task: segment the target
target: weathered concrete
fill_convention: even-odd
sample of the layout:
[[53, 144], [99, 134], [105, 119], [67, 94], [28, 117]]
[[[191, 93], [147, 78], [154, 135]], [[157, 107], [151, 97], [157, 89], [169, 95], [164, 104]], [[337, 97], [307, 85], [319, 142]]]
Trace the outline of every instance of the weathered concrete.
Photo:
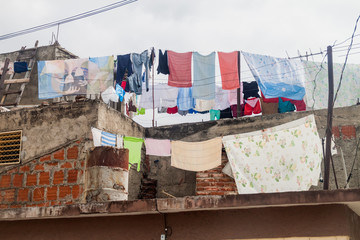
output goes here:
[[[169, 229], [169, 239], [243, 239], [301, 237], [318, 237], [347, 236], [353, 239], [359, 239], [359, 216], [346, 206], [349, 203], [360, 202], [360, 194], [359, 190], [339, 191], [330, 191], [240, 195], [236, 196], [198, 197], [191, 197], [176, 199], [161, 199], [113, 202], [109, 203], [86, 204], [63, 207], [34, 208], [16, 209], [0, 211], [0, 228], [3, 239], [18, 239], [26, 233], [27, 239], [97, 239], [101, 238], [112, 239], [158, 239], [165, 231], [165, 227]], [[16, 221], [21, 219], [28, 220], [33, 218], [49, 218], [44, 220]], [[51, 218], [67, 218], [65, 219], [49, 219]]]
[[[327, 113], [327, 109], [323, 110], [287, 113], [253, 117], [247, 117], [235, 119], [226, 119], [215, 121], [183, 124], [145, 129], [145, 136], [149, 138], [178, 140], [194, 142], [207, 140], [216, 137], [249, 132], [271, 127], [289, 122], [306, 116], [314, 113], [318, 130], [321, 138], [325, 135]], [[158, 180], [158, 197], [167, 197], [160, 192], [164, 190], [173, 195], [178, 196], [194, 195], [193, 189], [195, 189], [195, 172], [183, 171], [179, 169], [175, 169], [170, 166], [170, 157], [155, 157], [151, 156], [149, 159], [151, 168], [150, 177]], [[345, 187], [345, 179], [340, 152], [340, 146], [343, 151], [348, 173], [349, 175], [355, 156], [356, 138], [348, 139], [336, 138], [335, 141], [338, 147], [338, 154], [334, 156], [334, 163], [340, 189]], [[360, 105], [350, 107], [338, 108], [334, 109], [334, 113], [333, 126], [356, 126], [356, 136], [360, 137]], [[350, 183], [351, 188], [360, 188], [359, 168], [360, 150], [357, 159], [356, 159]], [[331, 179], [330, 189], [336, 189], [333, 174], [331, 171]], [[312, 188], [312, 190], [324, 188], [320, 181], [318, 186]]]
[[128, 182], [129, 176], [128, 172], [129, 158], [129, 149], [120, 149], [109, 147], [97, 147], [90, 150], [88, 155], [86, 171], [86, 188], [85, 193], [87, 202], [96, 202], [117, 201], [128, 200]]
[[[60, 46], [56, 44], [57, 45], [53, 45], [38, 47], [36, 57], [36, 61], [55, 60], [62, 60], [74, 58], [78, 58], [77, 56], [71, 53]], [[30, 77], [30, 82], [27, 84], [21, 100], [19, 105], [32, 105], [41, 103], [43, 100], [38, 100], [38, 82], [37, 67], [36, 63]], [[16, 60], [19, 54], [19, 51], [15, 51], [13, 52], [0, 54], [0, 61], [4, 61], [5, 58], [9, 58], [12, 62]], [[22, 51], [22, 56], [30, 57], [32, 52], [33, 52], [33, 48], [29, 48]], [[23, 73], [19, 75], [18, 74], [19, 78], [24, 77], [25, 73]], [[9, 96], [9, 103], [10, 101], [13, 96]]]

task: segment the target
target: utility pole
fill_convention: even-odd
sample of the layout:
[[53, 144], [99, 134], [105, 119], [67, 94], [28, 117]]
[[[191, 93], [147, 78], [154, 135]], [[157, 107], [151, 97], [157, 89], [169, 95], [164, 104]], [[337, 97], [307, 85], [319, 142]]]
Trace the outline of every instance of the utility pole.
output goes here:
[[326, 147], [325, 151], [324, 168], [325, 173], [324, 174], [324, 184], [323, 189], [328, 191], [329, 187], [330, 163], [331, 153], [331, 149], [332, 129], [333, 107], [334, 89], [333, 68], [332, 49], [331, 45], [327, 47], [328, 61], [328, 83], [329, 87], [328, 104], [327, 126], [326, 131]]
[[240, 51], [238, 51], [238, 72], [239, 84], [239, 88], [237, 90], [237, 118], [239, 118], [241, 114], [241, 108], [240, 110], [241, 104], [241, 93], [242, 95], [241, 90], [241, 73], [240, 60], [241, 58]]
[[152, 48], [151, 57], [152, 59], [151, 60], [153, 64], [152, 65], [152, 98], [153, 112], [152, 127], [154, 127], [155, 123], [154, 125], [155, 119], [155, 110], [154, 93], [154, 72], [155, 66], [154, 59], [155, 55], [154, 51], [154, 47]]

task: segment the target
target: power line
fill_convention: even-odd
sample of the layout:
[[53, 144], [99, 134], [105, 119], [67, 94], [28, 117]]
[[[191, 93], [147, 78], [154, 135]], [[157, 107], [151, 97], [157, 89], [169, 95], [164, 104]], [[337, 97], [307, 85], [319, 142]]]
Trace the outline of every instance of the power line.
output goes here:
[[69, 17], [63, 19], [40, 25], [26, 29], [14, 32], [0, 36], [0, 40], [3, 40], [15, 37], [22, 35], [31, 33], [37, 31], [43, 30], [48, 28], [56, 26], [84, 18], [108, 11], [137, 1], [138, 0], [123, 0], [118, 2], [98, 8], [82, 13]]
[[349, 45], [345, 59], [344, 64], [342, 68], [342, 69], [339, 82], [335, 96], [333, 101], [333, 105], [334, 105], [337, 98], [338, 93], [341, 87], [342, 79], [343, 79], [343, 75], [347, 62], [349, 54], [350, 51], [352, 47], [353, 41], [357, 27], [359, 19], [360, 19], [360, 15], [359, 15], [356, 21], [352, 36], [351, 37], [350, 45]]

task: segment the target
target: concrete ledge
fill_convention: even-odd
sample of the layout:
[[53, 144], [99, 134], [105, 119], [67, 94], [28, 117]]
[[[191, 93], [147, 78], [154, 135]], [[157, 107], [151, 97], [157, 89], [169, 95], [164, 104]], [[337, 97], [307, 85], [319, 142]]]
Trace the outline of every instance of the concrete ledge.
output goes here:
[[41, 207], [35, 207], [0, 210], [0, 221], [22, 220], [52, 218], [71, 218], [86, 217], [107, 216], [112, 215], [116, 216], [123, 215], [143, 215], [148, 214], [171, 213], [194, 211], [223, 210], [230, 209], [265, 208], [270, 207], [286, 207], [308, 205], [341, 204], [347, 205], [360, 216], [360, 189], [351, 189], [349, 190], [315, 191], [256, 194], [235, 195], [221, 196], [192, 196], [181, 198], [157, 199], [151, 199], [128, 201], [122, 201], [71, 205], [63, 206]]

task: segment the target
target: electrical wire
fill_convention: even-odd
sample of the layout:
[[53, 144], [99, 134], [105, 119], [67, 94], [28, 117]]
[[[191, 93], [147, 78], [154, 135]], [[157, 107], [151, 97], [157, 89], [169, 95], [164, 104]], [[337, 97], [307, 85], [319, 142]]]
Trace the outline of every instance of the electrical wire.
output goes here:
[[334, 107], [335, 103], [335, 102], [337, 98], [339, 90], [340, 90], [343, 77], [343, 75], [347, 62], [350, 51], [351, 50], [354, 38], [358, 23], [359, 19], [360, 19], [360, 15], [359, 15], [356, 21], [352, 36], [351, 35], [351, 40], [349, 45], [345, 59], [344, 64], [342, 68], [342, 69], [339, 82], [336, 93], [334, 97], [333, 104]]
[[138, 0], [123, 0], [118, 2], [98, 8], [82, 13], [69, 17], [59, 20], [44, 24], [33, 27], [18, 31], [6, 34], [0, 36], [0, 40], [4, 40], [22, 35], [46, 29], [52, 27], [67, 23], [84, 18], [88, 17], [108, 11], [137, 1]]

